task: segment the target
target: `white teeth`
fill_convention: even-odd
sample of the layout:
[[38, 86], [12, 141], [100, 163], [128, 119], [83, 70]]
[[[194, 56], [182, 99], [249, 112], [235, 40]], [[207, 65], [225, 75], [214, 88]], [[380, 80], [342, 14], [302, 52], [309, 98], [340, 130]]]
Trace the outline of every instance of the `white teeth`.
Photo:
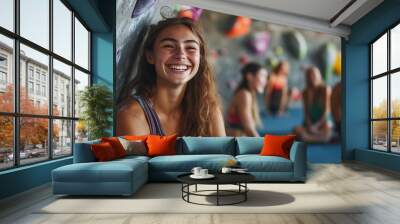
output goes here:
[[184, 71], [188, 69], [188, 66], [186, 65], [169, 65], [171, 66], [167, 66], [171, 69], [180, 71]]

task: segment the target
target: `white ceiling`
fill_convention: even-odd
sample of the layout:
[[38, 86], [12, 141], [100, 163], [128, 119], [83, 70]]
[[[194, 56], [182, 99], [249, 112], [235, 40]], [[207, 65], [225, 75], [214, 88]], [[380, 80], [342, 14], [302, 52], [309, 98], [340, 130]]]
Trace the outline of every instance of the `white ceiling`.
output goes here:
[[239, 3], [245, 4], [253, 6], [285, 12], [313, 18], [322, 19], [328, 21], [348, 3], [352, 0], [252, 0], [248, 1], [234, 0], [226, 0], [226, 2]]
[[[347, 38], [351, 31], [350, 27], [363, 16], [384, 1], [382, 0], [294, 0], [172, 0], [181, 4], [185, 4], [228, 14], [241, 15], [263, 21], [305, 29], [329, 34]], [[332, 20], [348, 3], [352, 3], [347, 9], [341, 13], [336, 21]]]

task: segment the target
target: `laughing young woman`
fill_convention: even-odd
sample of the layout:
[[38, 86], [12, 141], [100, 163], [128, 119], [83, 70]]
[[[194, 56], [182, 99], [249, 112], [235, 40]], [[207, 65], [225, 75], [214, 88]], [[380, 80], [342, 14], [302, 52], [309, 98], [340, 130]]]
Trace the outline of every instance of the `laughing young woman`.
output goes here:
[[129, 89], [135, 89], [135, 95], [128, 97], [119, 108], [117, 115], [117, 125], [116, 132], [117, 136], [126, 135], [141, 135], [150, 134], [163, 135], [178, 134], [178, 136], [226, 136], [222, 114], [218, 102], [214, 78], [206, 58], [206, 46], [199, 29], [190, 19], [182, 18], [174, 18], [161, 21], [157, 24], [151, 27], [144, 44], [144, 49], [139, 66], [138, 74], [132, 82], [128, 84]]

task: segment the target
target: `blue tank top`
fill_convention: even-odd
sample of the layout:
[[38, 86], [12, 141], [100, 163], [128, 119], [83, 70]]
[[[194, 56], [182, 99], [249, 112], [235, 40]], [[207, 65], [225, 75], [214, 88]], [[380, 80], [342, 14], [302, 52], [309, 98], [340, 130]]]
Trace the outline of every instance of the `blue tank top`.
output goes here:
[[165, 134], [162, 128], [159, 118], [151, 104], [151, 102], [147, 99], [141, 96], [135, 95], [131, 96], [137, 101], [142, 108], [144, 112], [150, 130], [150, 134], [164, 136]]

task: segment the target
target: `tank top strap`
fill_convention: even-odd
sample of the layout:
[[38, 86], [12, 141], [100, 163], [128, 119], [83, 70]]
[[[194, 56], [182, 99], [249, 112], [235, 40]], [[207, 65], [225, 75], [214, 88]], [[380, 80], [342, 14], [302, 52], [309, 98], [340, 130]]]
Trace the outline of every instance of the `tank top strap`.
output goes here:
[[152, 106], [149, 100], [141, 96], [137, 95], [132, 95], [132, 98], [136, 100], [142, 108], [144, 112], [147, 121], [150, 129], [150, 134], [155, 135], [165, 135], [165, 134], [162, 128], [161, 123], [158, 116], [156, 112]]

